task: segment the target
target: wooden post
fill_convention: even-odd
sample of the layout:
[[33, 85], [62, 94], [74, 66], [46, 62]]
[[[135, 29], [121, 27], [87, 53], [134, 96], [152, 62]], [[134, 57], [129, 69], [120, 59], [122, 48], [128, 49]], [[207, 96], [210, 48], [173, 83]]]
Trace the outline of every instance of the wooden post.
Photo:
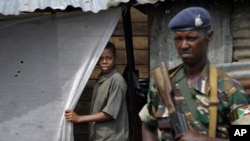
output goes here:
[[127, 5], [126, 6], [123, 10], [122, 14], [123, 22], [123, 27], [125, 39], [126, 52], [127, 60], [127, 65], [124, 73], [126, 77], [125, 78], [127, 82], [128, 87], [127, 100], [129, 116], [129, 130], [130, 128], [129, 136], [129, 140], [132, 141], [140, 141], [138, 131], [137, 125], [138, 125], [137, 119], [138, 113], [136, 113], [135, 108], [136, 104], [135, 97], [135, 93], [136, 95], [133, 78], [133, 73], [135, 73], [134, 53], [133, 50], [133, 40], [132, 35], [133, 37], [132, 31], [131, 16], [130, 11], [130, 7], [131, 6]]

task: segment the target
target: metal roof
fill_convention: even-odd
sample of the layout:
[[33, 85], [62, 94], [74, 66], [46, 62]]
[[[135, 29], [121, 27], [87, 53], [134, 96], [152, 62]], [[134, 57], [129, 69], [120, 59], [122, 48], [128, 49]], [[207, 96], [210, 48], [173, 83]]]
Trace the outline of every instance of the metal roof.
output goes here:
[[[154, 4], [158, 2], [163, 2], [166, 0], [1, 0], [0, 3], [0, 14], [5, 15], [18, 15], [22, 12], [33, 12], [38, 9], [44, 9], [48, 7], [54, 9], [58, 9], [63, 10], [67, 8], [68, 6], [72, 6], [76, 8], [81, 8], [84, 12], [91, 11], [94, 13], [100, 12], [98, 11], [102, 10], [106, 10], [110, 7], [119, 5], [121, 3], [127, 3], [130, 1], [136, 2], [138, 4]], [[244, 2], [246, 0], [234, 0], [235, 2], [240, 1], [240, 2]]]
[[52, 8], [53, 9], [58, 9], [63, 10], [67, 8], [68, 6], [72, 6], [76, 8], [82, 8], [82, 9], [84, 12], [91, 11], [94, 13], [96, 13], [100, 11], [101, 10], [105, 10], [112, 6], [116, 6], [121, 3], [126, 3], [130, 1], [128, 0], [1, 0], [0, 3], [0, 13], [4, 15], [18, 15], [22, 12], [33, 12], [37, 9], [44, 9], [48, 7]]

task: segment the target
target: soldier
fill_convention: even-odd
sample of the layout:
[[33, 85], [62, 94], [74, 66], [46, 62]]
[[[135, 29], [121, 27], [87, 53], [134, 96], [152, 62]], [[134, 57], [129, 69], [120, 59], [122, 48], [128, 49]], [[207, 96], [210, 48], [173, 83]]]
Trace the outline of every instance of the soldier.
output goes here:
[[[209, 42], [212, 40], [213, 34], [211, 27], [211, 18], [209, 12], [205, 9], [201, 7], [190, 7], [181, 11], [171, 19], [167, 27], [174, 32], [174, 38], [176, 49], [183, 63], [172, 70], [169, 71], [174, 88], [174, 90], [181, 92], [174, 95], [174, 102], [178, 110], [185, 115], [185, 117], [189, 124], [189, 131], [184, 133], [174, 134], [170, 128], [160, 129], [158, 127], [159, 119], [163, 119], [167, 121], [171, 121], [168, 111], [162, 99], [157, 96], [158, 91], [152, 86], [148, 95], [148, 101], [139, 113], [139, 115], [143, 123], [142, 131], [143, 135], [143, 141], [154, 141], [158, 140], [165, 141], [216, 141], [229, 140], [228, 129], [230, 125], [237, 124], [250, 124], [250, 99], [243, 89], [241, 84], [221, 70], [215, 67], [208, 59], [207, 55]], [[215, 92], [216, 96], [212, 98], [211, 90], [216, 86]], [[214, 120], [214, 130], [209, 126]], [[216, 111], [211, 112], [210, 108], [214, 106]], [[215, 80], [215, 83], [211, 83], [211, 80]], [[217, 75], [212, 74], [212, 70]], [[217, 82], [217, 86], [213, 85]], [[161, 113], [160, 116], [156, 113]]]

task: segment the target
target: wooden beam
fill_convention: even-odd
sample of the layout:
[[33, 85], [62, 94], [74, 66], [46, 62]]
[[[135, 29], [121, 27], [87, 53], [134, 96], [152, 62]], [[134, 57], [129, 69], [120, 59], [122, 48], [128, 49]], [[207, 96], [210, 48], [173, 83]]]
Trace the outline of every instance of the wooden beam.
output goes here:
[[[134, 50], [147, 50], [148, 48], [148, 36], [135, 36], [137, 37], [133, 37], [133, 44]], [[125, 44], [125, 38], [122, 36], [113, 36], [110, 38], [110, 42], [111, 42], [115, 45], [117, 49], [124, 49], [124, 50], [126, 49]]]

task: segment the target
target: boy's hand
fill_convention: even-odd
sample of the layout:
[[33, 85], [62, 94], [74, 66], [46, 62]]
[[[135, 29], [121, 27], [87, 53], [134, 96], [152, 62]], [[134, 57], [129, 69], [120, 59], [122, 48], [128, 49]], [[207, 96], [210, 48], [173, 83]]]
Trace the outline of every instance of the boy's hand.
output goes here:
[[79, 115], [77, 114], [72, 110], [66, 110], [64, 115], [66, 120], [74, 123], [79, 123], [80, 122], [79, 119]]

